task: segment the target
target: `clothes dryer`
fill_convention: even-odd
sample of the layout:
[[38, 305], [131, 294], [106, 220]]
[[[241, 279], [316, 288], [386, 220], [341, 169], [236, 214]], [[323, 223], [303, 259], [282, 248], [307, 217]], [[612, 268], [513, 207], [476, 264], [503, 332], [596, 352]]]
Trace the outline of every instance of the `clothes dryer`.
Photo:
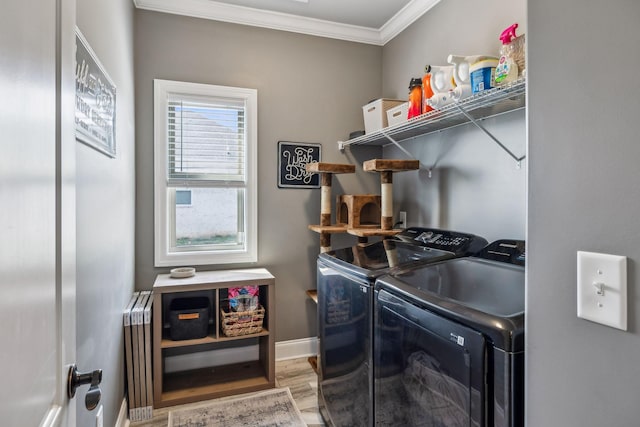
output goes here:
[[402, 268], [378, 279], [375, 285], [374, 387], [374, 418], [376, 426], [442, 426], [515, 427], [524, 425], [524, 270], [525, 254], [523, 241], [501, 240], [491, 244], [472, 257], [447, 260], [415, 268]]
[[403, 266], [416, 266], [472, 254], [483, 248], [488, 243], [485, 239], [471, 234], [445, 230], [413, 227], [405, 230], [393, 238], [366, 245], [357, 245], [320, 254], [318, 258], [317, 280], [318, 290], [318, 326], [319, 334], [318, 357], [318, 401], [321, 413], [327, 425], [352, 427], [373, 425], [373, 369], [372, 365], [373, 285], [378, 277]]

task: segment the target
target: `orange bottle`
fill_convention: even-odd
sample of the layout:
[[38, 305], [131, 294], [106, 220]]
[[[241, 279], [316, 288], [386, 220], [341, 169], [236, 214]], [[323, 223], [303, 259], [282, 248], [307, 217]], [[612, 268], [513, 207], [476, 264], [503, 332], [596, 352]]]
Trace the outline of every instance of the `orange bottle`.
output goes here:
[[418, 116], [422, 114], [422, 78], [412, 78], [410, 82], [409, 89], [409, 105], [407, 118], [410, 119], [414, 117]]
[[429, 105], [427, 101], [434, 95], [434, 93], [431, 87], [431, 68], [429, 64], [425, 68], [425, 74], [422, 80], [422, 92], [423, 92], [422, 96], [423, 100], [422, 107], [422, 113], [426, 113], [434, 109]]

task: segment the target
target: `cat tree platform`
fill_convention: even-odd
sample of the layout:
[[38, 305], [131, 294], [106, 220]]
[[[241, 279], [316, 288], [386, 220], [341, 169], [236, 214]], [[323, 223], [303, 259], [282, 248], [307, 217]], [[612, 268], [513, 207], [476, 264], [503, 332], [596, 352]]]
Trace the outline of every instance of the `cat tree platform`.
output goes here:
[[[418, 170], [420, 165], [418, 160], [375, 159], [371, 159], [363, 163], [363, 170], [369, 172], [375, 172], [380, 173], [381, 185], [381, 226], [380, 230], [375, 230], [379, 233], [370, 235], [386, 236], [399, 233], [402, 230], [393, 230], [393, 200], [392, 193], [393, 173], [414, 170]], [[367, 231], [358, 230], [358, 235], [356, 232], [350, 233], [359, 236]]]

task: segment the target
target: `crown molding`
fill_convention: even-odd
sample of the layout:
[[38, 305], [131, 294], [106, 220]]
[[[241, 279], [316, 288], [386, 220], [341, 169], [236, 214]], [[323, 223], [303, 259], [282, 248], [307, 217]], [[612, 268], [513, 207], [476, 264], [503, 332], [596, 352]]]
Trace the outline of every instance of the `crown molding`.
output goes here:
[[246, 25], [318, 36], [381, 46], [385, 44], [439, 2], [441, 0], [413, 0], [379, 29], [351, 25], [276, 12], [268, 11], [222, 3], [211, 0], [133, 0], [136, 8], [160, 12]]
[[380, 45], [380, 40], [379, 32], [374, 29], [302, 17], [283, 13], [267, 11], [221, 3], [210, 0], [134, 0], [135, 7], [142, 9], [239, 24], [338, 39], [348, 40], [362, 43]]
[[442, 0], [412, 0], [402, 9], [388, 21], [379, 29], [380, 44], [384, 45], [395, 37], [410, 25], [441, 1]]

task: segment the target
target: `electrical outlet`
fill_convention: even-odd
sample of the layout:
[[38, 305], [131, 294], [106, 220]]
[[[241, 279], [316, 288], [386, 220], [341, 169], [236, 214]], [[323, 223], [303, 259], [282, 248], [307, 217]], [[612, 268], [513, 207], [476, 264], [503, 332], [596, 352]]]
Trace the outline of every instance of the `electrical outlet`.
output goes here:
[[405, 211], [400, 211], [399, 214], [399, 218], [398, 222], [400, 223], [399, 226], [401, 228], [407, 228], [407, 216]]
[[96, 414], [96, 427], [103, 427], [103, 405], [100, 405]]

